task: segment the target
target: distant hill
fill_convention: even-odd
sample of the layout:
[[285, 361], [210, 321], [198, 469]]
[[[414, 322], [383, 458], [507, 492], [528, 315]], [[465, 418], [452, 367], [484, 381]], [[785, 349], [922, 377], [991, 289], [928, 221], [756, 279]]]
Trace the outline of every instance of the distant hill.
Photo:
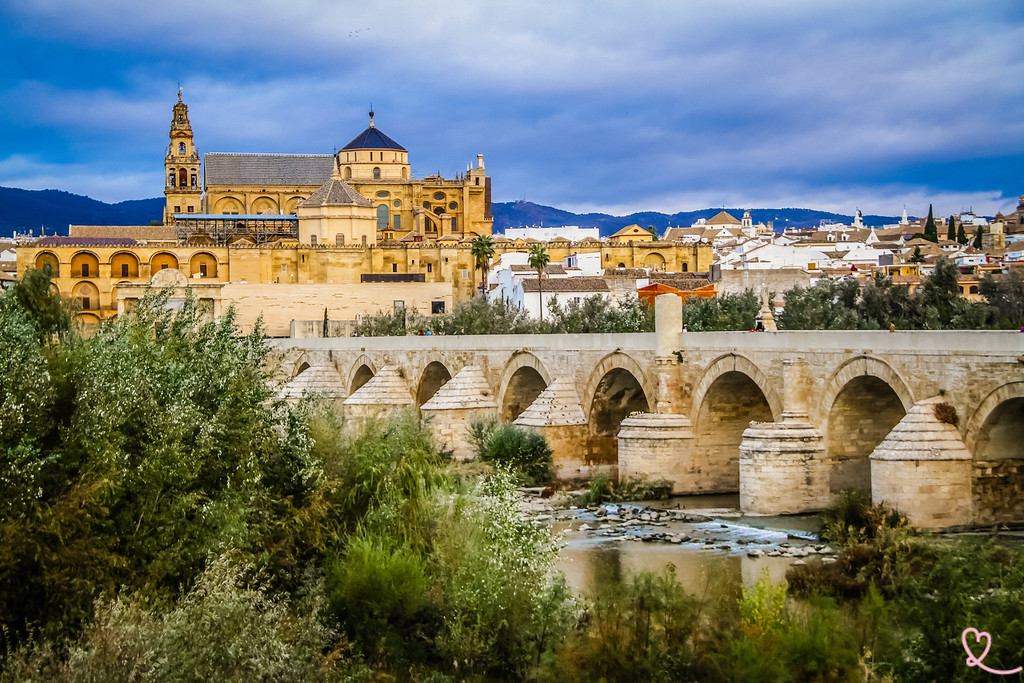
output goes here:
[[49, 234], [67, 235], [69, 224], [102, 225], [147, 225], [152, 221], [161, 221], [165, 202], [163, 198], [132, 200], [111, 204], [59, 190], [26, 190], [14, 188], [0, 187], [0, 236], [9, 236], [15, 231], [22, 233], [31, 231], [38, 236], [42, 227]]
[[[9, 236], [14, 231], [40, 233], [41, 226], [49, 234], [67, 235], [69, 224], [96, 225], [144, 225], [161, 220], [165, 200], [161, 198], [132, 200], [111, 204], [59, 190], [28, 190], [0, 187], [0, 236]], [[495, 232], [501, 232], [508, 228], [535, 225], [554, 227], [568, 225], [599, 228], [600, 235], [607, 236], [630, 224], [653, 225], [661, 235], [667, 227], [687, 227], [700, 218], [711, 218], [723, 209], [739, 219], [742, 215], [743, 208], [713, 208], [669, 214], [647, 211], [618, 216], [601, 213], [575, 213], [526, 201], [492, 203]], [[850, 223], [852, 216], [801, 208], [750, 209], [754, 223], [773, 221], [776, 230], [781, 231], [787, 227], [817, 227], [822, 219]], [[898, 221], [896, 216], [864, 216], [864, 224], [877, 226]]]
[[[724, 210], [738, 219], [742, 218], [743, 208], [713, 208], [670, 214], [658, 212], [639, 212], [623, 216], [614, 216], [602, 213], [579, 214], [526, 201], [492, 203], [495, 232], [503, 232], [506, 228], [539, 225], [550, 227], [569, 225], [598, 228], [602, 236], [608, 236], [629, 224], [638, 224], [644, 227], [653, 225], [661, 235], [667, 227], [688, 227], [701, 217], [707, 219]], [[819, 226], [821, 220], [830, 220], [849, 224], [854, 217], [830, 212], [799, 208], [783, 208], [779, 209], [750, 209], [753, 223], [773, 221], [775, 230], [779, 232], [788, 227], [806, 228]], [[874, 226], [896, 223], [899, 217], [870, 215], [863, 218], [865, 225]]]

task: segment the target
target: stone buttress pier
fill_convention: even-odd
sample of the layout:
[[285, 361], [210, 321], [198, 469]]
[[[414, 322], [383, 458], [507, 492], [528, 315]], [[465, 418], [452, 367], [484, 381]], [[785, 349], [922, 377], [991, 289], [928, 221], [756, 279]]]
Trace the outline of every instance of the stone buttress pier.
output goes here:
[[385, 420], [406, 408], [415, 404], [413, 397], [401, 370], [394, 366], [384, 366], [381, 370], [343, 402], [343, 414], [347, 423], [357, 431], [364, 430], [367, 424], [376, 420]]
[[937, 396], [916, 403], [870, 455], [872, 502], [876, 504], [885, 503], [905, 514], [913, 526], [927, 528], [940, 528], [972, 522], [972, 457], [965, 446], [956, 426], [939, 418], [944, 414], [947, 420], [954, 416], [953, 408], [944, 398]]
[[654, 361], [656, 380], [655, 412], [632, 415], [622, 421], [618, 435], [619, 478], [641, 477], [651, 480], [665, 479], [672, 483], [674, 493], [699, 493], [700, 469], [693, 459], [694, 436], [690, 420], [682, 411], [678, 349], [679, 336], [682, 332], [682, 299], [674, 294], [658, 296], [655, 301], [656, 329], [656, 353]]
[[443, 385], [421, 408], [421, 415], [431, 432], [445, 448], [451, 449], [453, 459], [464, 461], [476, 457], [468, 437], [469, 427], [475, 421], [495, 418], [498, 413], [498, 404], [480, 368], [475, 366], [467, 366], [457, 373], [455, 377]]
[[585, 479], [602, 472], [614, 475], [614, 468], [607, 465], [594, 465], [588, 460], [587, 441], [589, 426], [573, 383], [569, 377], [561, 376], [552, 381], [523, 413], [514, 420], [514, 424], [544, 436], [553, 453], [553, 462], [556, 479], [568, 480]]
[[781, 421], [770, 423], [753, 423], [744, 431], [740, 449], [740, 507], [746, 512], [758, 514], [786, 514], [813, 511], [825, 507], [829, 498], [829, 468], [825, 457], [824, 436], [809, 420], [806, 361], [802, 359], [783, 359], [783, 412]]

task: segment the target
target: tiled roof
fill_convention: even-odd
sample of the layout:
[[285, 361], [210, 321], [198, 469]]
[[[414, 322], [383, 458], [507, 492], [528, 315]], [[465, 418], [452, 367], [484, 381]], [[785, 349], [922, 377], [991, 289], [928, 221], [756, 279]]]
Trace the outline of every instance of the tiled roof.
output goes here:
[[333, 176], [300, 205], [304, 208], [309, 207], [348, 205], [372, 206], [373, 202], [357, 192], [348, 184], [339, 178]]
[[126, 238], [84, 237], [52, 236], [41, 238], [32, 243], [33, 247], [83, 246], [105, 247], [128, 246], [135, 246], [139, 243], [135, 239]]
[[[558, 275], [565, 274], [565, 268], [560, 264], [550, 264], [545, 267], [544, 273], [550, 274], [556, 274]], [[536, 269], [526, 264], [514, 264], [509, 267], [512, 272], [536, 272]]]
[[741, 221], [737, 219], [727, 212], [723, 210], [710, 219], [706, 221], [705, 225], [741, 225]]
[[609, 291], [608, 285], [605, 279], [600, 277], [573, 277], [575, 278], [544, 279], [541, 285], [541, 280], [535, 279], [522, 280], [523, 292], [533, 293], [538, 291], [549, 292], [605, 292]]
[[175, 241], [177, 237], [175, 227], [171, 225], [145, 226], [99, 226], [69, 225], [69, 236], [77, 238], [105, 238], [128, 239], [147, 241]]
[[204, 157], [204, 181], [206, 185], [295, 185], [299, 186], [322, 185], [332, 174], [334, 159], [333, 155], [263, 154], [245, 154], [207, 153]]
[[408, 151], [378, 129], [371, 125], [344, 147], [343, 150], [388, 149], [402, 151]]
[[648, 277], [648, 271], [643, 268], [606, 268], [604, 271], [604, 277], [615, 278], [630, 278], [635, 279]]

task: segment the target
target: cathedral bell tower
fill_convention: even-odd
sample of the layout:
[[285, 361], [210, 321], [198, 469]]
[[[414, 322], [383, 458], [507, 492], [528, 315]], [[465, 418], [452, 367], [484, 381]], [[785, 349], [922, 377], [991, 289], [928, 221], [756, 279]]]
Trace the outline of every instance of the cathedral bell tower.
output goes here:
[[170, 141], [165, 158], [165, 193], [166, 201], [163, 219], [165, 225], [171, 225], [174, 213], [200, 213], [202, 193], [199, 156], [194, 146], [193, 135], [188, 115], [188, 107], [182, 102], [182, 92], [179, 86], [177, 103], [174, 105], [169, 135]]

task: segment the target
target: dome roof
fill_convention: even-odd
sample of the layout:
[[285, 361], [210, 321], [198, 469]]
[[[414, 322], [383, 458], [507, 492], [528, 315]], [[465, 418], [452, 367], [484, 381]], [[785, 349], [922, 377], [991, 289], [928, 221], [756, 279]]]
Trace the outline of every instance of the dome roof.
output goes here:
[[371, 111], [370, 116], [370, 126], [357, 136], [350, 142], [342, 148], [342, 151], [347, 150], [378, 150], [387, 149], [401, 151], [408, 151], [381, 131], [375, 128], [373, 120], [373, 114]]

